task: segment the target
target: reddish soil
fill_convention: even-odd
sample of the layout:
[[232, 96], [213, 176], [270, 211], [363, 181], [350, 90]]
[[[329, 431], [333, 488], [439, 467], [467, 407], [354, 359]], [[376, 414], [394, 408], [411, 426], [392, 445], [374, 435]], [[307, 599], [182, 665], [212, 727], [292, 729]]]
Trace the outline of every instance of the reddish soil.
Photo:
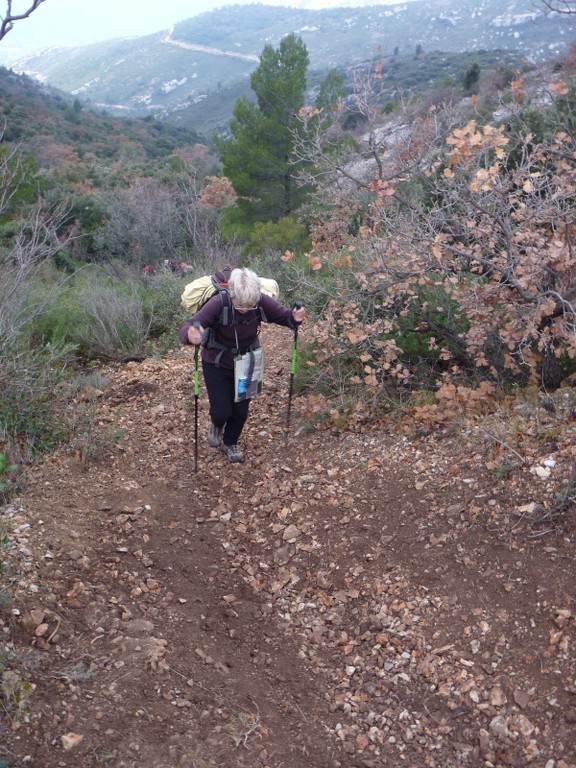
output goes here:
[[96, 407], [99, 427], [30, 471], [25, 492], [2, 511], [0, 532], [6, 535], [1, 614], [0, 766], [48, 768], [112, 766], [116, 768], [366, 768], [404, 765], [419, 768], [576, 767], [576, 709], [574, 519], [574, 392], [561, 391], [553, 402], [510, 405], [508, 411], [471, 422], [461, 419], [426, 435], [410, 424], [341, 434], [307, 428], [306, 397], [295, 397], [289, 437], [285, 431], [291, 336], [285, 329], [269, 328], [263, 335], [268, 357], [265, 391], [254, 403], [243, 441], [247, 462], [235, 466], [206, 444], [207, 402], [201, 386], [198, 472], [194, 472], [194, 412], [191, 351], [165, 359], [103, 369], [108, 385], [79, 393], [73, 408]]

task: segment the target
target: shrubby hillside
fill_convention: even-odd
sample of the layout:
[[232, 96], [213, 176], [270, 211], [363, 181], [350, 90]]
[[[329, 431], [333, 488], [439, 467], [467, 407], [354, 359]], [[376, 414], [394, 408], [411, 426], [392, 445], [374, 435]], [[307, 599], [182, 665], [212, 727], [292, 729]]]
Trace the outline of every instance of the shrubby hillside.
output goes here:
[[[49, 448], [66, 435], [61, 413], [54, 409], [54, 391], [66, 379], [68, 363], [95, 355], [141, 354], [148, 335], [161, 333], [171, 324], [160, 305], [170, 287], [146, 295], [138, 270], [148, 261], [159, 265], [166, 259], [188, 257], [184, 232], [197, 226], [187, 221], [187, 206], [202, 187], [207, 174], [216, 172], [216, 160], [193, 132], [150, 119], [122, 119], [84, 109], [80, 101], [4, 69], [0, 71], [0, 123], [3, 127], [0, 156], [0, 264], [2, 277], [0, 291], [0, 342], [2, 403], [0, 407], [0, 451], [24, 459]], [[177, 297], [179, 284], [169, 285]]]
[[[197, 134], [148, 118], [115, 119], [9, 71], [2, 72], [3, 116], [1, 228], [3, 353], [3, 449], [18, 458], [46, 448], [62, 438], [63, 423], [48, 395], [60, 388], [65, 402], [71, 361], [140, 359], [175, 346], [180, 294], [188, 276], [229, 263], [248, 263], [280, 279], [286, 300], [304, 299], [317, 321], [302, 354], [307, 360], [299, 385], [319, 398], [311, 418], [343, 426], [383, 417], [408, 403], [425, 425], [437, 424], [454, 412], [498, 399], [502, 392], [529, 385], [554, 387], [573, 372], [572, 269], [568, 239], [571, 229], [573, 55], [537, 66], [492, 52], [493, 67], [473, 56], [418, 52], [408, 61], [381, 53], [364, 63], [313, 82], [303, 39], [288, 35], [278, 50], [266, 45], [248, 97], [237, 101], [230, 134], [214, 146], [199, 142]], [[284, 42], [296, 44], [299, 85], [285, 75]], [[425, 70], [435, 87], [409, 89], [404, 79]], [[282, 107], [263, 97], [269, 92], [282, 96]], [[458, 78], [448, 73], [455, 61], [463, 66]]]
[[198, 134], [189, 129], [183, 129], [150, 119], [136, 119], [120, 120], [104, 112], [85, 109], [81, 100], [53, 87], [40, 85], [37, 81], [25, 75], [18, 75], [6, 68], [0, 68], [0, 118], [4, 127], [3, 142], [20, 143], [26, 148], [39, 145], [42, 139], [65, 146], [76, 152], [80, 158], [87, 154], [100, 159], [116, 159], [130, 145], [144, 157], [150, 159], [166, 154], [176, 147], [187, 145], [199, 140]]

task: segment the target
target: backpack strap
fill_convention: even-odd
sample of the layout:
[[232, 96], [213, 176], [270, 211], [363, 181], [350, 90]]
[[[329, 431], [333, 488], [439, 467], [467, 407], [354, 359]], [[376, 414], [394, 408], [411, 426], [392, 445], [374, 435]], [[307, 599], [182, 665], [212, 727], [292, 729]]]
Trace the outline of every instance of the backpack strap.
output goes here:
[[234, 355], [242, 354], [248, 352], [252, 352], [260, 347], [260, 343], [258, 338], [250, 345], [242, 350], [235, 347], [230, 347], [217, 342], [214, 336], [213, 328], [205, 328], [201, 344], [206, 348], [219, 350], [214, 362], [214, 363], [218, 368], [222, 356], [224, 352], [228, 352]]
[[232, 308], [230, 295], [227, 289], [223, 287], [217, 290], [221, 300], [222, 308], [218, 324], [224, 326], [230, 325], [232, 321]]
[[[214, 327], [209, 327], [204, 330], [202, 341], [202, 345], [208, 349], [217, 349], [218, 353], [215, 360], [215, 365], [219, 366], [222, 355], [226, 352], [236, 355], [246, 352], [251, 352], [260, 347], [260, 342], [258, 338], [250, 345], [242, 350], [235, 347], [226, 346], [215, 340]], [[254, 320], [232, 320], [232, 304], [230, 294], [226, 288], [222, 288], [218, 290], [222, 304], [222, 311], [217, 326], [236, 325], [249, 324]], [[260, 300], [255, 308], [259, 310], [259, 317], [256, 318], [258, 322], [267, 321]]]

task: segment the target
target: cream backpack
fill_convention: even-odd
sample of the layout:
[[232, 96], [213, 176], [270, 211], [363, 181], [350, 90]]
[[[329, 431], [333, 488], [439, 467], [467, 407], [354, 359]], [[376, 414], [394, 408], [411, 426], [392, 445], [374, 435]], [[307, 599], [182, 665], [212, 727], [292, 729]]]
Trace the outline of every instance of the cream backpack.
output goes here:
[[[186, 285], [181, 296], [181, 305], [190, 315], [194, 315], [212, 296], [219, 292], [225, 293], [228, 298], [228, 279], [233, 267], [229, 265], [222, 270], [209, 275], [205, 275], [194, 280]], [[277, 300], [279, 296], [279, 287], [276, 280], [268, 278], [260, 278], [261, 284], [261, 292]], [[229, 300], [222, 296], [224, 309], [229, 304]], [[227, 315], [223, 320], [222, 324], [227, 325]]]

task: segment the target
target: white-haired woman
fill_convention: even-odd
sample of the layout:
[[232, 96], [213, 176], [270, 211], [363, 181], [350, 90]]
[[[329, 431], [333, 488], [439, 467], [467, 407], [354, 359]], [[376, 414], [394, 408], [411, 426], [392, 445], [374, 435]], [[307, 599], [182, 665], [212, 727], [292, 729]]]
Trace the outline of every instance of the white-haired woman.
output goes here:
[[208, 395], [211, 422], [208, 434], [208, 442], [211, 447], [220, 447], [232, 463], [243, 461], [244, 455], [238, 444], [244, 426], [248, 417], [250, 398], [238, 399], [237, 385], [234, 371], [235, 359], [260, 347], [258, 336], [261, 321], [274, 323], [293, 329], [305, 319], [306, 313], [302, 306], [289, 309], [261, 291], [260, 278], [251, 269], [233, 269], [228, 280], [230, 307], [224, 307], [223, 298], [217, 293], [193, 316], [187, 319], [180, 328], [179, 335], [183, 343], [193, 345], [202, 344], [202, 365], [204, 380]]

